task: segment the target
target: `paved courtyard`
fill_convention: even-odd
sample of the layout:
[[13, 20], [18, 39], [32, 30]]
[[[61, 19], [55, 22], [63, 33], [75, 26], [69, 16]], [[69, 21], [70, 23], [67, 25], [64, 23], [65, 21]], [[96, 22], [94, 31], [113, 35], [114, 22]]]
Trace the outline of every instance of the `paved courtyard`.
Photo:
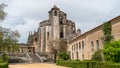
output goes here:
[[43, 63], [35, 63], [33, 64], [11, 64], [10, 63], [9, 68], [67, 68], [69, 67], [58, 66], [55, 64]]

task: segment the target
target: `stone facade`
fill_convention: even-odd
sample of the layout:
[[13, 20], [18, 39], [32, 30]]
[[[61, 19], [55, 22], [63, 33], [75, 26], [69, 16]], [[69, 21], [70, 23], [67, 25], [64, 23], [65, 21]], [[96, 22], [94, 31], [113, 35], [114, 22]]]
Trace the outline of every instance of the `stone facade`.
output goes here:
[[[62, 42], [60, 43], [65, 43], [66, 49], [67, 47], [67, 42], [72, 36], [77, 35], [76, 30], [75, 23], [70, 20], [67, 20], [67, 14], [60, 10], [58, 7], [54, 6], [49, 12], [49, 19], [47, 20], [43, 20], [45, 21], [40, 22], [39, 27], [37, 33], [35, 30], [34, 34], [30, 33], [29, 32], [28, 41], [27, 43], [30, 45], [34, 46], [35, 48], [35, 52], [48, 53], [50, 52], [48, 45], [49, 45], [49, 41], [52, 40], [56, 40], [56, 38], [60, 40]], [[78, 31], [80, 31], [79, 29]]]
[[[101, 25], [97, 27], [87, 32], [86, 32], [83, 34], [77, 37], [76, 37], [69, 41], [68, 48], [68, 50], [70, 54], [72, 60], [77, 60], [75, 59], [84, 60], [90, 60], [92, 57], [93, 53], [99, 49], [101, 49], [105, 46], [103, 46], [103, 42], [102, 38], [103, 36], [102, 25]], [[109, 21], [110, 23], [111, 21], [112, 27], [112, 35], [115, 40], [119, 40], [120, 38], [120, 16], [117, 17]]]
[[27, 45], [29, 44], [22, 43], [17, 44], [19, 45], [19, 52], [23, 54], [30, 53], [35, 53], [35, 47], [31, 46]]
[[[74, 60], [78, 59], [83, 60], [90, 60], [95, 51], [96, 51], [103, 48], [104, 47], [103, 44], [103, 39], [102, 41], [103, 34], [102, 29], [102, 25], [100, 25], [97, 27], [89, 31], [82, 34], [81, 35], [81, 31], [80, 29], [76, 30], [75, 23], [70, 20], [67, 20], [67, 14], [60, 10], [58, 7], [54, 6], [49, 12], [49, 19], [47, 20], [43, 20], [45, 21], [40, 22], [39, 27], [37, 31], [34, 31], [33, 35], [30, 31], [28, 38], [27, 44], [31, 47], [33, 47], [34, 52], [44, 53], [48, 53], [52, 51], [50, 51], [48, 46], [49, 44], [49, 40], [55, 40], [56, 38], [60, 40], [61, 40], [61, 45], [62, 45], [67, 48], [64, 49], [67, 50], [69, 52], [70, 56], [71, 59]], [[119, 40], [120, 38], [120, 16], [117, 17], [111, 20], [110, 21], [112, 25], [112, 34], [115, 40]], [[65, 43], [65, 45], [62, 44]]]

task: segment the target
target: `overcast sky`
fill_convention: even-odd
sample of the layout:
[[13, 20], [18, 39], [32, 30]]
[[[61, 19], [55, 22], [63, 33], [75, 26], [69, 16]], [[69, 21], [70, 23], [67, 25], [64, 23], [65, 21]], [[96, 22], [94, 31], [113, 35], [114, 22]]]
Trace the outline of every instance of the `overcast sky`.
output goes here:
[[13, 30], [18, 30], [21, 36], [19, 40], [20, 43], [26, 43], [28, 36], [29, 31], [35, 32], [33, 31], [36, 30], [37, 30], [40, 21], [47, 20], [48, 18], [48, 11], [55, 5], [61, 9], [59, 10], [65, 11], [63, 12], [67, 13], [67, 18], [75, 22], [76, 23], [76, 27], [81, 29], [83, 33], [111, 19], [120, 15], [120, 0], [0, 0], [0, 3], [4, 3], [8, 6], [5, 9], [5, 10], [8, 14], [5, 20], [1, 23], [0, 24], [1, 25], [4, 27], [9, 28]]

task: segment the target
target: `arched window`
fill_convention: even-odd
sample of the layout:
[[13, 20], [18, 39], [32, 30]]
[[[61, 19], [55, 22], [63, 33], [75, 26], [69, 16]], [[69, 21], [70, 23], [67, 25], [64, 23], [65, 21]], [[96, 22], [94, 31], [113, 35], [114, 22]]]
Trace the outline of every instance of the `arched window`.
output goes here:
[[99, 40], [96, 40], [96, 45], [98, 51], [99, 49]]
[[54, 15], [57, 16], [57, 11], [56, 12], [55, 10]]
[[91, 51], [94, 52], [94, 43], [95, 42], [91, 41]]

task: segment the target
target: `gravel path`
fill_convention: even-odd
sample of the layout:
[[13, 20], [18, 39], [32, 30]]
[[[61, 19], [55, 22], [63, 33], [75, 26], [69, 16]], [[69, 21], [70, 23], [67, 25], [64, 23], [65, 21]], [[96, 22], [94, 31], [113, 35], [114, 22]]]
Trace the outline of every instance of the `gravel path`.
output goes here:
[[43, 63], [34, 63], [32, 64], [11, 64], [10, 63], [9, 68], [67, 68], [69, 67], [58, 66], [55, 64]]

